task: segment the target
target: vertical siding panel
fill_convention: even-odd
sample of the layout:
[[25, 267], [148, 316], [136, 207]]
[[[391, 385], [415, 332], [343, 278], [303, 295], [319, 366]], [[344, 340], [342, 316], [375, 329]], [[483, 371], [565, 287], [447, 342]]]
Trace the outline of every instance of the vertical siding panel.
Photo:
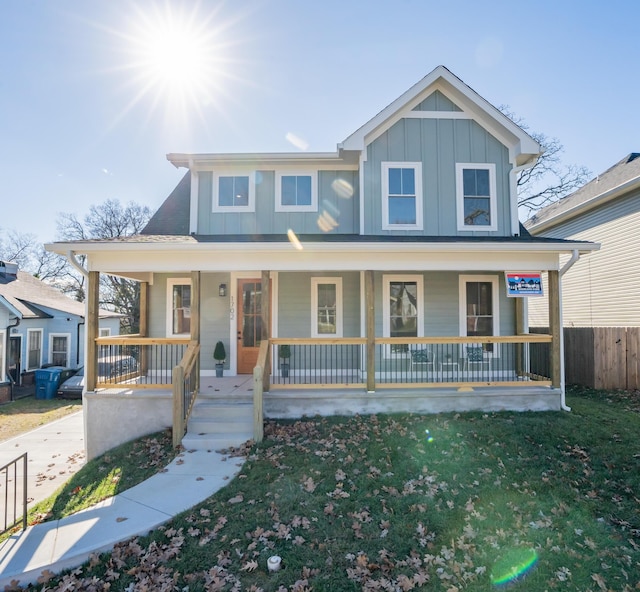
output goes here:
[[425, 119], [421, 121], [421, 146], [423, 165], [423, 191], [424, 195], [425, 235], [436, 236], [441, 233], [439, 224], [441, 204], [441, 197], [438, 172], [437, 131], [437, 121]]
[[200, 234], [212, 234], [212, 218], [214, 214], [212, 214], [212, 172], [203, 171], [198, 173], [199, 178], [198, 183], [198, 200], [197, 217], [198, 215], [197, 232]]
[[437, 120], [437, 136], [439, 195], [440, 204], [439, 219], [439, 234], [444, 235], [457, 235], [456, 224], [455, 193], [455, 148], [453, 136], [453, 120]]

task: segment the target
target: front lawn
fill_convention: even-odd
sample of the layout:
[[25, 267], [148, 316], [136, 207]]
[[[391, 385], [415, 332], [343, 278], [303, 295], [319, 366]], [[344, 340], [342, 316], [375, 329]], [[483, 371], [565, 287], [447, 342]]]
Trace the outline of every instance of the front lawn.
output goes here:
[[[47, 590], [138, 590], [324, 592], [371, 590], [484, 591], [505, 586], [516, 590], [633, 591], [640, 580], [640, 397], [639, 393], [608, 393], [573, 390], [567, 400], [574, 412], [362, 416], [349, 418], [315, 418], [292, 422], [269, 422], [263, 443], [250, 449], [242, 473], [217, 494], [148, 536], [118, 545], [112, 553], [92, 558], [87, 565], [47, 584]], [[283, 569], [269, 575], [266, 560], [274, 554], [282, 557]]]
[[82, 410], [82, 401], [58, 399], [36, 399], [34, 395], [0, 405], [0, 442], [4, 441], [21, 434], [68, 415]]

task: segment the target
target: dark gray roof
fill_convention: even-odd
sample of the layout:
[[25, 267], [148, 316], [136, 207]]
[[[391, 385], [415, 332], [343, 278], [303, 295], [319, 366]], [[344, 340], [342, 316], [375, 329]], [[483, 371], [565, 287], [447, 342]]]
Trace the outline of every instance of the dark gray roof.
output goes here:
[[552, 219], [569, 210], [584, 204], [597, 197], [622, 185], [627, 182], [640, 177], [640, 153], [630, 153], [617, 163], [571, 194], [541, 209], [525, 222], [526, 227], [530, 228]]
[[189, 170], [155, 213], [141, 232], [144, 235], [189, 235], [189, 230], [191, 178]]

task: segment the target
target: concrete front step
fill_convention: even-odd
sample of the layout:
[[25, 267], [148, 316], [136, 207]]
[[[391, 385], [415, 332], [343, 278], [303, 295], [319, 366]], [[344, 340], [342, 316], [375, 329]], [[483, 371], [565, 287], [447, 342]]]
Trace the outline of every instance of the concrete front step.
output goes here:
[[249, 404], [226, 404], [221, 402], [199, 401], [194, 405], [187, 427], [187, 433], [181, 442], [186, 450], [218, 450], [231, 447], [236, 447], [253, 438], [253, 406]]

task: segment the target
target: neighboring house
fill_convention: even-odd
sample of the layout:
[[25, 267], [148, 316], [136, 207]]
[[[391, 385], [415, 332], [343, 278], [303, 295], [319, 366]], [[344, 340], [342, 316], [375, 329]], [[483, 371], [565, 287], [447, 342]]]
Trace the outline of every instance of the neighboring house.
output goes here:
[[[441, 65], [339, 144], [335, 153], [168, 154], [169, 162], [188, 171], [139, 236], [113, 240], [54, 243], [46, 248], [68, 256], [87, 255], [90, 303], [101, 272], [141, 281], [141, 339], [128, 343], [140, 348], [159, 347], [159, 340], [192, 341], [199, 352], [200, 376], [214, 376], [213, 349], [220, 339], [226, 347], [225, 375], [251, 374], [257, 366], [266, 372], [264, 409], [270, 415], [391, 410], [438, 411], [452, 409], [560, 409], [564, 402], [559, 357], [560, 326], [555, 322], [548, 337], [527, 335], [524, 298], [508, 297], [505, 272], [549, 273], [550, 311], [559, 319], [560, 255], [587, 252], [597, 247], [587, 242], [532, 238], [518, 222], [516, 178], [519, 171], [533, 165], [542, 150], [534, 139]], [[141, 381], [159, 383], [171, 370], [142, 363]], [[100, 341], [89, 345], [87, 390], [107, 387], [88, 368]], [[532, 366], [531, 354], [547, 348], [546, 372]], [[278, 393], [294, 388], [310, 395], [278, 400]], [[269, 340], [272, 363], [261, 357], [261, 345]], [[385, 398], [394, 389], [395, 399]]]
[[[11, 391], [5, 386], [11, 383], [18, 384], [33, 378], [33, 371], [45, 365], [52, 365], [76, 368], [84, 364], [84, 339], [85, 309], [84, 304], [73, 300], [29, 274], [18, 270], [17, 264], [0, 261], [0, 385], [5, 385], [3, 400], [7, 400], [6, 393]], [[99, 331], [103, 336], [119, 334], [120, 315], [106, 310], [99, 310]]]
[[[568, 380], [599, 388], [640, 388], [640, 310], [637, 294], [640, 289], [640, 263], [637, 256], [640, 247], [640, 153], [631, 153], [610, 168], [570, 195], [540, 210], [525, 223], [531, 234], [552, 239], [585, 240], [600, 242], [601, 249], [591, 256], [577, 262], [566, 275], [563, 285], [563, 323], [567, 337], [572, 339], [572, 347], [566, 350]], [[542, 301], [539, 306], [530, 306], [530, 326], [548, 327], [547, 311]]]

